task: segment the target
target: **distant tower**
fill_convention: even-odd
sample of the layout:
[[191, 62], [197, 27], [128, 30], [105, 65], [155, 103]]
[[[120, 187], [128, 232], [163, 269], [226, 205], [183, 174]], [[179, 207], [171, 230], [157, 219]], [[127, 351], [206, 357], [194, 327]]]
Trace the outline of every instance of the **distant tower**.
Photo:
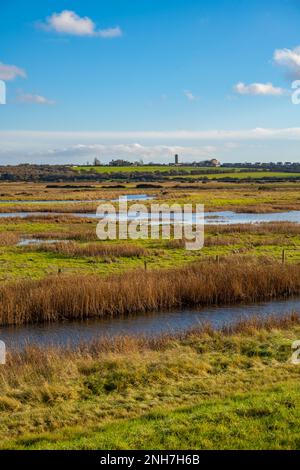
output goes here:
[[179, 159], [178, 154], [175, 154], [175, 165], [178, 165], [179, 161]]

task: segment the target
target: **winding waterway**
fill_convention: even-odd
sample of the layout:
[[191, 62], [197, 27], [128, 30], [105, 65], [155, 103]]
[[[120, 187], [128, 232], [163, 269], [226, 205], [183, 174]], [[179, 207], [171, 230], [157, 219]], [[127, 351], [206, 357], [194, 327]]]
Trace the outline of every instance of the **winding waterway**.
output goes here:
[[17, 327], [0, 327], [0, 339], [4, 341], [8, 349], [21, 349], [27, 344], [37, 344], [41, 346], [57, 345], [62, 346], [75, 346], [80, 343], [93, 341], [102, 337], [112, 338], [120, 335], [141, 336], [157, 336], [170, 332], [184, 332], [194, 327], [209, 323], [216, 328], [220, 328], [226, 325], [232, 325], [242, 319], [247, 319], [254, 316], [265, 318], [273, 315], [278, 317], [295, 311], [300, 312], [300, 298], [252, 304], [216, 307], [207, 307], [200, 310], [189, 310], [191, 309], [141, 315], [103, 320], [88, 320], [80, 322], [75, 321], [47, 324], [30, 325]]

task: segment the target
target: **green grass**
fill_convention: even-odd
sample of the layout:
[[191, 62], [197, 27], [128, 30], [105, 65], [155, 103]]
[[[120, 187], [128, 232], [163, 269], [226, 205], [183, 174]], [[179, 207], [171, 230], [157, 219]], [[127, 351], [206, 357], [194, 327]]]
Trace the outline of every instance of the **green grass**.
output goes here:
[[165, 173], [169, 172], [188, 173], [188, 177], [198, 178], [204, 176], [209, 179], [218, 179], [226, 177], [231, 178], [245, 179], [249, 178], [254, 179], [262, 179], [267, 177], [282, 178], [287, 178], [300, 177], [300, 173], [294, 172], [289, 173], [277, 171], [266, 171], [260, 170], [246, 171], [243, 169], [238, 168], [230, 170], [223, 168], [183, 166], [154, 166], [146, 165], [144, 166], [127, 166], [122, 167], [104, 166], [74, 166], [73, 169], [82, 172], [91, 172], [102, 174], [129, 173], [139, 172], [140, 173]]
[[[292, 249], [287, 239], [286, 244], [255, 246], [243, 243], [242, 238], [239, 243], [234, 242], [230, 245], [210, 246], [198, 251], [187, 251], [183, 248], [165, 248], [158, 253], [156, 251], [145, 256], [135, 257], [71, 257], [63, 254], [32, 250], [28, 247], [0, 247], [0, 281], [24, 278], [36, 279], [45, 277], [51, 274], [56, 274], [59, 270], [64, 273], [93, 274], [107, 275], [144, 267], [144, 262], [147, 262], [147, 269], [164, 269], [182, 266], [205, 258], [225, 257], [235, 254], [236, 256], [248, 254], [257, 257], [267, 257], [280, 260], [282, 256], [282, 249], [286, 248], [286, 262], [300, 262], [300, 241], [298, 237], [298, 246]], [[151, 247], [153, 244], [144, 242], [142, 246]]]
[[[288, 187], [283, 183], [275, 185], [273, 184], [264, 184], [262, 187], [258, 182], [250, 184], [239, 183], [237, 187], [233, 185], [227, 184], [221, 187], [213, 187], [209, 185], [220, 185], [220, 183], [211, 181], [208, 186], [198, 182], [198, 187], [191, 186], [187, 187], [174, 186], [174, 183], [165, 183], [160, 189], [144, 190], [139, 191], [145, 191], [154, 197], [154, 201], [142, 201], [147, 207], [154, 202], [177, 203], [182, 204], [186, 203], [201, 204], [205, 204], [205, 211], [236, 210], [245, 212], [249, 211], [264, 212], [277, 212], [291, 210], [299, 210], [300, 206], [299, 193], [299, 183], [294, 183]], [[7, 204], [0, 201], [0, 212], [7, 212], [32, 211], [47, 211], [51, 210], [57, 212], [95, 212], [99, 202], [73, 203], [26, 204], [14, 203], [13, 200]], [[125, 188], [127, 189], [118, 189], [113, 192], [101, 191], [96, 195], [97, 199], [106, 198], [116, 199], [120, 195], [136, 192], [136, 189]], [[79, 196], [84, 200], [90, 197], [90, 192], [82, 192]], [[43, 194], [39, 189], [37, 195], [39, 199], [43, 199]], [[44, 193], [49, 198], [52, 194]], [[207, 175], [212, 178], [217, 175]], [[36, 199], [33, 195], [31, 199]], [[1, 221], [1, 227], [4, 221]]]
[[[221, 172], [217, 174], [209, 174], [204, 176], [210, 179], [215, 179], [230, 178], [245, 179], [249, 178], [253, 179], [276, 178], [292, 178], [296, 177], [300, 178], [300, 173], [293, 172], [293, 173], [270, 171], [260, 171], [260, 170], [248, 172], [236, 170], [237, 171], [221, 174]], [[192, 177], [198, 178], [200, 175], [192, 175]]]
[[260, 450], [267, 449], [300, 449], [300, 432], [299, 428], [300, 414], [300, 408], [296, 405], [299, 394], [299, 386], [295, 381], [287, 385], [283, 384], [273, 387], [268, 387], [260, 392], [250, 393], [244, 395], [235, 393], [225, 399], [209, 400], [205, 403], [193, 406], [175, 408], [167, 410], [159, 408], [138, 418], [120, 420], [106, 425], [96, 425], [91, 429], [67, 429], [63, 431], [24, 436], [8, 444], [8, 448], [16, 449], [85, 450], [163, 449], [171, 450], [176, 449], [197, 449], [204, 450], [215, 449], [219, 450], [244, 449]]
[[[226, 235], [218, 234], [218, 228], [214, 232], [206, 231], [205, 240], [209, 244], [199, 251], [187, 251], [182, 247], [171, 247], [167, 241], [159, 240], [136, 240], [127, 242], [150, 250], [148, 255], [137, 257], [116, 257], [100, 256], [96, 258], [87, 256], [77, 257], [43, 251], [38, 252], [30, 247], [0, 246], [0, 280], [10, 280], [22, 278], [41, 278], [55, 273], [59, 270], [65, 273], [97, 274], [106, 275], [143, 267], [146, 260], [148, 269], [162, 269], [182, 266], [205, 258], [225, 257], [232, 254], [241, 255], [249, 254], [255, 256], [281, 259], [283, 249], [287, 250], [286, 255], [287, 262], [300, 262], [300, 235], [287, 233], [280, 234], [256, 233], [235, 233]], [[35, 237], [39, 238], [39, 234], [47, 236], [51, 239], [70, 237], [75, 234], [82, 233], [82, 241], [76, 243], [83, 243], [85, 234], [95, 233], [96, 227], [96, 222], [88, 223], [65, 223], [31, 222], [21, 221], [8, 221], [0, 223], [0, 232], [16, 232], [22, 237]], [[112, 245], [119, 242], [111, 241]]]
[[[291, 234], [287, 232], [279, 236], [267, 234], [244, 233], [232, 234], [224, 238], [215, 236], [216, 243], [205, 247], [198, 252], [188, 252], [182, 248], [169, 248], [164, 241], [139, 240], [132, 242], [150, 250], [150, 255], [137, 258], [107, 257], [103, 258], [74, 257], [44, 252], [36, 252], [27, 248], [8, 246], [0, 248], [0, 280], [6, 280], [24, 278], [41, 278], [60, 270], [66, 273], [108, 274], [122, 272], [142, 267], [146, 260], [148, 269], [161, 269], [180, 266], [208, 257], [227, 256], [233, 253], [237, 254], [247, 254], [261, 257], [265, 256], [280, 259], [282, 254], [282, 249], [292, 248], [287, 253], [287, 262], [300, 262], [300, 236]], [[264, 186], [264, 190], [259, 190], [257, 185], [238, 188], [227, 187], [218, 189], [200, 190], [175, 189], [166, 185], [165, 190], [154, 193], [158, 202], [177, 203], [204, 203], [206, 210], [234, 210], [259, 212], [295, 209], [299, 208], [299, 189], [297, 183], [291, 187], [287, 188], [283, 185], [276, 187], [269, 185]], [[96, 232], [96, 221], [83, 221], [79, 219], [74, 219], [70, 221], [66, 218], [55, 217], [49, 219], [27, 220], [23, 219], [15, 220], [4, 219], [0, 220], [0, 233], [13, 232], [22, 237], [45, 237], [48, 233], [49, 238], [61, 239], [74, 237], [82, 242], [92, 240]], [[42, 189], [38, 186], [36, 190], [39, 199], [43, 198]], [[64, 211], [68, 204], [60, 204], [59, 209]], [[206, 233], [206, 238], [213, 238], [213, 234]], [[124, 194], [130, 190], [121, 190], [120, 193]], [[85, 199], [85, 191], [79, 196]], [[51, 194], [45, 191], [46, 196], [51, 198]], [[47, 204], [43, 204], [43, 209], [47, 209]]]
[[114, 347], [87, 354], [76, 352], [72, 354], [33, 351], [23, 358], [10, 359], [8, 366], [0, 368], [0, 449], [256, 449], [300, 449], [300, 406], [299, 391], [300, 367], [290, 364], [291, 342], [300, 337], [300, 326], [291, 326], [284, 329], [277, 327], [270, 330], [250, 329], [228, 335], [214, 332], [194, 334], [182, 340], [171, 339], [150, 348], [135, 341], [128, 340]]
[[80, 171], [92, 171], [98, 173], [108, 174], [113, 173], [121, 173], [144, 172], [151, 172], [149, 173], [158, 172], [163, 173], [173, 171], [177, 172], [184, 171], [205, 171], [212, 170], [218, 172], [225, 171], [221, 168], [196, 167], [190, 166], [183, 167], [169, 166], [157, 166], [146, 165], [142, 166], [125, 166], [121, 167], [107, 166], [74, 166], [73, 169]]

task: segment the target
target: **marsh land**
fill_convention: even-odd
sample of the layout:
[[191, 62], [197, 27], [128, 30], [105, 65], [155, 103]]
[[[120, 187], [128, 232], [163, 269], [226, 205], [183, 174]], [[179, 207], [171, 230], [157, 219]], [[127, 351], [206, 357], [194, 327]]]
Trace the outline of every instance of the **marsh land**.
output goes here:
[[[88, 169], [75, 168], [83, 179], [71, 183], [61, 182], [5, 181], [0, 185], [0, 336], [43, 325], [43, 334], [47, 336], [47, 325], [76, 323], [73, 333], [88, 321], [96, 322], [100, 331], [102, 322], [129, 318], [133, 325], [138, 316], [155, 315], [156, 322], [164, 321], [166, 312], [180, 312], [180, 319], [191, 309], [200, 317], [205, 308], [242, 308], [248, 304], [300, 298], [300, 175], [233, 172], [235, 181], [219, 181], [220, 171], [202, 176], [188, 174], [188, 181], [167, 177], [157, 181], [159, 171], [150, 170], [157, 176], [143, 183], [121, 177], [115, 169], [102, 181], [83, 178]], [[121, 331], [112, 337], [100, 335], [72, 345], [30, 344], [7, 349], [7, 365], [0, 366], [0, 432], [2, 448], [78, 448], [82, 449], [175, 448], [300, 448], [299, 423], [299, 367], [290, 363], [292, 341], [300, 339], [299, 313], [282, 308], [264, 318], [250, 313], [249, 317], [216, 327], [207, 321], [175, 332], [163, 327], [163, 334], [135, 336]], [[148, 206], [153, 202], [175, 204], [197, 203], [206, 205], [205, 245], [200, 251], [187, 251], [182, 241], [173, 239], [99, 240], [96, 234], [97, 220], [93, 216], [100, 201], [110, 201], [117, 207], [118, 198], [125, 195]], [[234, 213], [234, 219], [229, 223], [224, 214]]]

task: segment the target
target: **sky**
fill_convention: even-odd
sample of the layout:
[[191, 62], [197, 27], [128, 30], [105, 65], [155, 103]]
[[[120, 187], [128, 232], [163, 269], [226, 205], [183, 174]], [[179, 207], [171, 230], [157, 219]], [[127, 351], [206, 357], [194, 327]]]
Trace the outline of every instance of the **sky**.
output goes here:
[[6, 85], [6, 104], [0, 106], [0, 164], [31, 163], [85, 163], [97, 157], [105, 163], [114, 158], [166, 163], [172, 161], [175, 152], [183, 162], [217, 158], [223, 162], [300, 161], [300, 81], [300, 0], [74, 0], [70, 1], [48, 0], [0, 0], [0, 102], [1, 98], [1, 83]]

